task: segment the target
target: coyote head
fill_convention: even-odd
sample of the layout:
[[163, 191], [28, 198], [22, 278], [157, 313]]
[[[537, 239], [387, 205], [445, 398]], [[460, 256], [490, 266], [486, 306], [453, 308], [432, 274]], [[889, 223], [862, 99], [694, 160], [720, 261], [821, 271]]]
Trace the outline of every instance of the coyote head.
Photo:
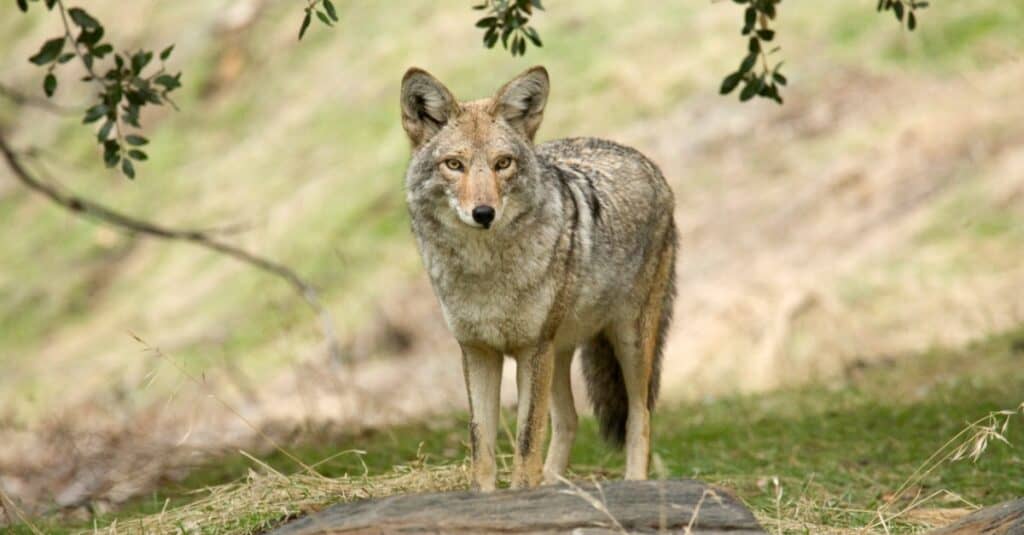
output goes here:
[[533, 144], [534, 136], [541, 122], [549, 88], [547, 70], [540, 66], [531, 68], [500, 88], [493, 97], [460, 103], [445, 86], [425, 71], [415, 68], [409, 69], [402, 80], [401, 101], [402, 123], [412, 143], [413, 156], [407, 177], [410, 209], [428, 209], [441, 223], [454, 227], [498, 230], [531, 206], [537, 188], [533, 187], [539, 175]]

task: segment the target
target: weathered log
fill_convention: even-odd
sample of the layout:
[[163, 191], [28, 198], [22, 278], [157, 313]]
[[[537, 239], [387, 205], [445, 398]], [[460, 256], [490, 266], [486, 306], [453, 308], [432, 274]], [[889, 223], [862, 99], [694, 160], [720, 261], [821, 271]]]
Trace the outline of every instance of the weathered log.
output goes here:
[[764, 533], [752, 513], [729, 493], [692, 480], [666, 480], [662, 481], [620, 481], [591, 484], [547, 486], [535, 489], [489, 493], [456, 492], [399, 496], [341, 504], [290, 523], [274, 531], [272, 535], [320, 535], [334, 533], [494, 533], [622, 533], [689, 532], [699, 534], [751, 535]]
[[930, 535], [1017, 535], [1024, 534], [1024, 499], [1018, 499], [982, 509], [970, 514], [951, 525], [931, 532]]

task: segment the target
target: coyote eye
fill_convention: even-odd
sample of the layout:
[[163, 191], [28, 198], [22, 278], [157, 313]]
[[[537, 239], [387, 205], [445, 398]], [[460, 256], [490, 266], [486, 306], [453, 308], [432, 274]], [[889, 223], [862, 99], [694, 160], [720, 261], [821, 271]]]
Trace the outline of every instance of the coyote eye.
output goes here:
[[512, 163], [512, 159], [509, 157], [502, 157], [496, 161], [495, 166], [495, 170], [502, 170], [506, 169], [510, 167]]
[[456, 171], [462, 171], [463, 165], [460, 160], [453, 158], [449, 158], [451, 159], [447, 159], [443, 162], [444, 166], [451, 170]]

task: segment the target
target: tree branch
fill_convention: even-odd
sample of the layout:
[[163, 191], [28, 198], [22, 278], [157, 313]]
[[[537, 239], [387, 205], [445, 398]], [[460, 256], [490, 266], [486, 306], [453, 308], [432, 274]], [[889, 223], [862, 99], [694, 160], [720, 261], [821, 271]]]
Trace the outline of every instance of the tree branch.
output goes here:
[[189, 242], [199, 246], [228, 256], [284, 280], [300, 295], [319, 318], [328, 354], [333, 362], [342, 362], [341, 347], [337, 339], [332, 316], [320, 301], [316, 290], [293, 270], [287, 266], [256, 255], [235, 246], [220, 241], [201, 231], [172, 229], [122, 214], [101, 204], [62, 191], [37, 179], [25, 167], [2, 133], [0, 133], [0, 151], [16, 179], [30, 189], [46, 197], [53, 203], [66, 209], [80, 217], [106, 224], [123, 230], [157, 238]]

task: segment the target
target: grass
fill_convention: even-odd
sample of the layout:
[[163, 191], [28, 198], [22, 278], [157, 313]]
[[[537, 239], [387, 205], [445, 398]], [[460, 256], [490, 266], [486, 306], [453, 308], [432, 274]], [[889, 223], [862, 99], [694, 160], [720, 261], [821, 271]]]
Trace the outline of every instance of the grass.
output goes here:
[[[771, 393], [660, 407], [654, 421], [656, 476], [700, 479], [728, 487], [753, 509], [768, 530], [801, 533], [863, 529], [882, 533], [878, 520], [881, 510], [892, 532], [917, 532], [930, 521], [920, 511], [981, 507], [1024, 495], [1024, 417], [1014, 412], [1000, 438], [978, 433], [983, 427], [967, 425], [999, 410], [1020, 408], [1024, 389], [1024, 327], [957, 350], [938, 349], [919, 355], [868, 366], [850, 362], [846, 376], [831, 383]], [[342, 435], [315, 428], [302, 429], [288, 455], [276, 451], [253, 458], [249, 453], [229, 453], [197, 468], [183, 481], [169, 485], [114, 514], [97, 517], [95, 525], [129, 527], [143, 518], [152, 528], [159, 522], [197, 522], [208, 533], [251, 533], [331, 502], [403, 492], [463, 488], [466, 416], [461, 415], [389, 429]], [[572, 455], [575, 477], [621, 478], [623, 456], [600, 443], [594, 420], [585, 417]], [[984, 438], [988, 447], [977, 459], [950, 460], [959, 445], [969, 452]], [[43, 524], [42, 528], [57, 533], [91, 528], [87, 525]], [[508, 465], [511, 446], [502, 432], [499, 450]], [[294, 456], [319, 474], [313, 476], [289, 457]], [[900, 512], [912, 503], [917, 513]], [[28, 533], [22, 525], [14, 533]], [[926, 462], [936, 453], [938, 462]], [[930, 469], [914, 478], [920, 468]]]

